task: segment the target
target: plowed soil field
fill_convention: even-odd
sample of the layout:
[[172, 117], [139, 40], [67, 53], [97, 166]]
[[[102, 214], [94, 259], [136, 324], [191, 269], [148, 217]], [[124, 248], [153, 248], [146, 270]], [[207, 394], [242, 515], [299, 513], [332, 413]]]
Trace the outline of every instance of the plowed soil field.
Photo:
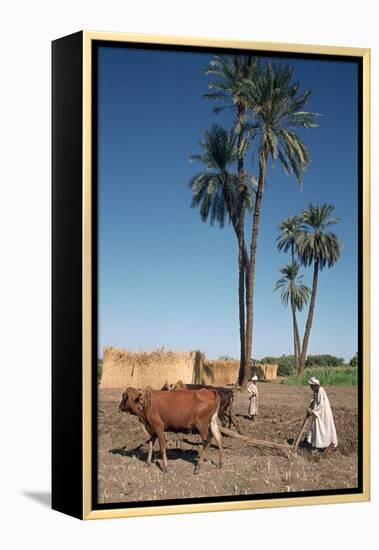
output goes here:
[[[161, 469], [161, 457], [157, 441], [154, 456], [154, 464], [147, 468], [145, 461], [147, 452], [146, 437], [141, 431], [137, 418], [118, 411], [122, 390], [99, 390], [98, 457], [98, 503], [112, 503], [237, 495], [245, 495], [353, 488], [358, 484], [358, 404], [356, 387], [326, 387], [333, 412], [339, 441], [338, 449], [328, 449], [321, 453], [313, 454], [306, 445], [302, 444], [297, 455], [289, 458], [276, 449], [249, 446], [243, 441], [227, 436], [223, 436], [224, 464], [222, 471], [217, 468], [218, 452], [216, 445], [211, 444], [199, 475], [193, 475], [201, 443], [200, 437], [196, 434], [182, 435], [166, 434], [169, 470], [164, 474]], [[291, 443], [298, 432], [305, 415], [305, 410], [312, 396], [309, 388], [262, 382], [259, 386], [260, 397], [258, 418], [254, 423], [247, 418], [248, 394], [235, 391], [234, 408], [244, 436], [282, 443]]]

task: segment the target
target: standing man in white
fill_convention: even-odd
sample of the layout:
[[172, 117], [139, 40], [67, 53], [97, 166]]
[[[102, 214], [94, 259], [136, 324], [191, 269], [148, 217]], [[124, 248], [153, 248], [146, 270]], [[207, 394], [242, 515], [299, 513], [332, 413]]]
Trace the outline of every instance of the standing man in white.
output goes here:
[[332, 445], [337, 447], [338, 443], [336, 431], [332, 412], [328, 397], [323, 387], [320, 386], [320, 381], [313, 376], [308, 382], [310, 385], [313, 392], [313, 397], [308, 409], [307, 410], [308, 415], [311, 416], [311, 426], [308, 438], [308, 443], [310, 443], [315, 450], [320, 449], [324, 449]]
[[256, 383], [257, 379], [259, 378], [255, 375], [254, 375], [251, 380], [251, 384], [248, 386], [247, 390], [249, 394], [248, 418], [254, 421], [255, 420], [258, 413], [258, 400], [259, 396], [258, 389]]

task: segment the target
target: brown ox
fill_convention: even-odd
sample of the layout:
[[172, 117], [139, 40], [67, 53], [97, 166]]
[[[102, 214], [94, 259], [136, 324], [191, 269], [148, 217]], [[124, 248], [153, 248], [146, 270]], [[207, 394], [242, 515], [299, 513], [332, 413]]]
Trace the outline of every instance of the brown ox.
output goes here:
[[203, 388], [208, 389], [214, 389], [220, 394], [220, 404], [218, 413], [218, 417], [223, 427], [227, 425], [227, 419], [229, 422], [229, 430], [233, 424], [239, 434], [241, 432], [238, 421], [234, 413], [232, 408], [234, 396], [232, 389], [221, 387], [215, 387], [210, 385], [198, 384], [184, 384], [181, 380], [176, 383], [171, 385], [166, 381], [164, 385], [161, 389], [162, 391], [179, 390], [198, 390]]
[[197, 391], [177, 391], [173, 392], [157, 391], [147, 388], [143, 391], [138, 389], [129, 387], [124, 393], [119, 408], [120, 410], [137, 416], [145, 431], [150, 435], [147, 464], [151, 464], [153, 448], [157, 437], [159, 442], [163, 464], [162, 470], [167, 472], [167, 459], [164, 432], [169, 431], [187, 433], [194, 427], [198, 430], [203, 442], [198, 462], [195, 468], [197, 474], [213, 435], [218, 446], [219, 452], [219, 468], [222, 468], [222, 438], [217, 425], [217, 417], [220, 400], [219, 393], [215, 390], [202, 389]]

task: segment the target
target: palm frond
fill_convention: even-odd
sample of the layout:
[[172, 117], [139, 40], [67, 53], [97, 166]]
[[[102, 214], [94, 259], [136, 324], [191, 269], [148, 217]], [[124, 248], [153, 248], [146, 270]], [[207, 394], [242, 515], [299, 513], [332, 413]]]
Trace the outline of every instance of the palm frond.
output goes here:
[[299, 256], [303, 265], [308, 266], [316, 262], [321, 270], [325, 267], [331, 267], [337, 262], [341, 255], [343, 246], [341, 241], [335, 233], [326, 231], [329, 226], [337, 224], [340, 220], [337, 218], [330, 217], [334, 210], [334, 206], [329, 204], [317, 205], [310, 204], [308, 208], [302, 211], [300, 229], [296, 238], [296, 245]]
[[290, 302], [295, 307], [297, 311], [301, 311], [305, 307], [309, 300], [311, 293], [311, 289], [302, 283], [303, 275], [298, 275], [300, 266], [297, 262], [293, 262], [280, 269], [280, 271], [283, 276], [276, 283], [274, 287], [274, 291], [281, 290], [281, 300], [283, 305], [287, 307]]
[[237, 176], [230, 170], [237, 157], [237, 139], [233, 131], [228, 131], [215, 123], [204, 135], [200, 143], [201, 153], [192, 155], [190, 160], [201, 162], [207, 170], [193, 176], [189, 182], [189, 186], [192, 190], [192, 196], [191, 207], [199, 209], [200, 216], [203, 222], [209, 222], [212, 226], [217, 222], [221, 228], [228, 221], [236, 222], [237, 212]]
[[252, 124], [254, 124], [254, 138], [259, 140], [258, 150], [267, 150], [273, 161], [279, 161], [285, 173], [289, 175], [293, 174], [300, 185], [302, 180], [302, 174], [310, 162], [310, 155], [307, 148], [296, 132], [297, 129], [318, 127], [317, 120], [320, 114], [307, 111], [304, 107], [308, 102], [312, 92], [308, 90], [300, 93], [300, 84], [293, 80], [293, 67], [289, 65], [283, 65], [270, 62], [263, 65], [256, 65], [253, 79], [246, 83], [249, 110], [252, 114]]

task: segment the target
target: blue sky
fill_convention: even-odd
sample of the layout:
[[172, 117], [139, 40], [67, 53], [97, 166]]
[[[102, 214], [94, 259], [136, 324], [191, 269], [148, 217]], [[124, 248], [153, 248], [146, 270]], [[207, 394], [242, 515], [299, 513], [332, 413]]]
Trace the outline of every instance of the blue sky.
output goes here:
[[[164, 345], [166, 349], [181, 350], [200, 349], [213, 359], [222, 355], [239, 356], [236, 239], [230, 226], [220, 229], [201, 222], [198, 210], [190, 208], [191, 193], [187, 182], [202, 169], [199, 163], [189, 161], [190, 156], [200, 152], [199, 143], [204, 133], [215, 121], [227, 127], [233, 122], [230, 114], [213, 115], [214, 102], [202, 98], [211, 79], [203, 74], [212, 55], [203, 53], [143, 50], [101, 47], [99, 51], [98, 124], [99, 166], [99, 355], [106, 344], [136, 350], [151, 350]], [[349, 360], [357, 349], [357, 64], [344, 62], [290, 59], [302, 89], [312, 89], [312, 94], [308, 109], [322, 114], [318, 129], [302, 131], [302, 136], [311, 153], [312, 161], [304, 176], [301, 191], [293, 178], [283, 173], [279, 165], [269, 167], [263, 204], [258, 245], [256, 279], [254, 357], [292, 353], [292, 328], [290, 311], [281, 305], [279, 292], [273, 292], [274, 283], [280, 277], [279, 268], [289, 261], [289, 257], [276, 249], [277, 225], [283, 218], [298, 212], [310, 203], [332, 203], [342, 221], [335, 229], [344, 244], [343, 254], [336, 266], [321, 273], [314, 321], [308, 353], [332, 353]], [[249, 159], [246, 166], [256, 175], [258, 166]], [[306, 282], [311, 286], [311, 271], [302, 269]], [[305, 321], [304, 312], [299, 319], [302, 331]]]

